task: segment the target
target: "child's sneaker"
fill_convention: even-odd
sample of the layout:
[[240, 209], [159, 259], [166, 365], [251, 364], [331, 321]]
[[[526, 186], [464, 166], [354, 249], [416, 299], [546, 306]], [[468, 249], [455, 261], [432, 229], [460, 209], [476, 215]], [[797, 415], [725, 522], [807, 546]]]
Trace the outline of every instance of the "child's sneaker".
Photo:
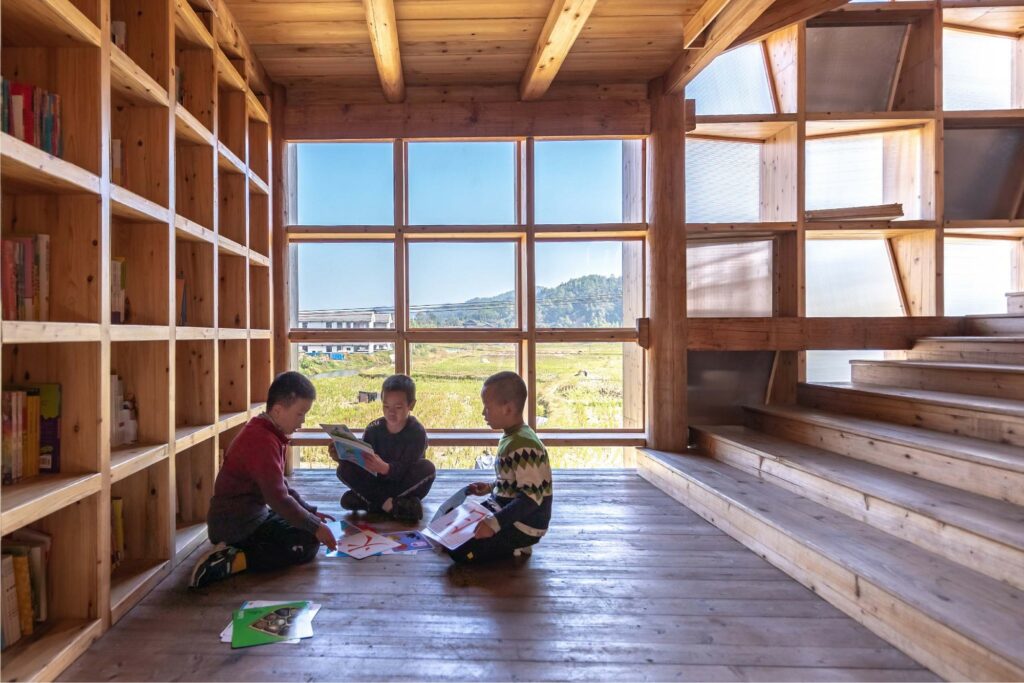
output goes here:
[[523, 546], [525, 547], [518, 548], [513, 551], [513, 557], [520, 557], [527, 558], [531, 556], [533, 547], [531, 546]]
[[422, 503], [419, 498], [412, 496], [405, 496], [394, 499], [391, 514], [397, 519], [413, 521], [418, 521], [422, 519], [423, 513]]
[[237, 548], [220, 543], [201, 555], [196, 563], [191, 575], [188, 588], [196, 589], [204, 587], [209, 584], [226, 578], [232, 574], [235, 558], [241, 551]]
[[343, 509], [351, 511], [357, 511], [362, 509], [366, 509], [367, 505], [360, 496], [351, 490], [347, 490], [342, 496], [340, 500], [340, 504]]

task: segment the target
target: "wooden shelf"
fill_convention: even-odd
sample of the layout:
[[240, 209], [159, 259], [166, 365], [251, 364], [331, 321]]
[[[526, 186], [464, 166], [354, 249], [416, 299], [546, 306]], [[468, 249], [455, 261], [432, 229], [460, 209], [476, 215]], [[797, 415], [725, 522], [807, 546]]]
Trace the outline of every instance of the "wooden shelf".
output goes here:
[[937, 120], [935, 112], [917, 112], [896, 111], [884, 112], [836, 113], [832, 112], [816, 113], [808, 113], [806, 128], [808, 139], [823, 137], [854, 135], [905, 129], [919, 128]]
[[177, 427], [175, 431], [175, 449], [177, 453], [199, 444], [213, 437], [217, 432], [217, 426], [213, 424], [208, 425], [196, 426], [189, 425]]
[[263, 195], [269, 195], [270, 193], [269, 187], [266, 182], [257, 175], [254, 171], [250, 170], [248, 175], [250, 188], [251, 189]]
[[943, 116], [945, 128], [978, 128], [1001, 127], [1019, 127], [1024, 126], [1024, 109], [1006, 109], [1000, 110], [946, 111]]
[[222, 236], [220, 236], [217, 241], [218, 252], [243, 258], [247, 258], [249, 250], [240, 244], [232, 240]]
[[115, 45], [111, 45], [111, 85], [113, 92], [128, 102], [133, 104], [145, 106], [168, 106], [169, 102], [167, 91], [154, 79], [140, 67], [123, 51]]
[[111, 200], [111, 213], [124, 220], [140, 222], [168, 222], [170, 213], [168, 209], [131, 191], [117, 185], [111, 184], [110, 196]]
[[247, 89], [246, 93], [247, 113], [249, 118], [265, 123], [269, 123], [269, 115], [262, 103], [253, 91]]
[[76, 47], [85, 46], [100, 47], [102, 40], [100, 28], [68, 0], [3, 0], [3, 16], [5, 45], [18, 46], [31, 46]]
[[103, 479], [99, 473], [75, 474], [59, 474], [41, 474], [15, 484], [3, 486], [2, 493], [0, 524], [0, 535], [5, 535], [46, 516], [59, 509], [100, 491]]
[[251, 264], [254, 265], [264, 267], [269, 267], [271, 263], [270, 258], [250, 249], [249, 252], [249, 259]]
[[149, 445], [135, 445], [112, 449], [110, 459], [111, 479], [112, 483], [123, 479], [167, 458], [169, 454], [168, 444], [151, 444]]
[[255, 402], [250, 404], [249, 412], [250, 414], [250, 418], [255, 417], [265, 411], [266, 407], [266, 402]]
[[250, 329], [250, 339], [270, 340], [272, 338], [272, 334], [271, 330], [267, 329]]
[[100, 177], [76, 165], [47, 153], [6, 133], [0, 133], [0, 172], [6, 192], [31, 191], [29, 192], [76, 193], [100, 194]]
[[220, 327], [217, 331], [218, 338], [221, 340], [231, 340], [235, 341], [240, 340], [244, 340], [249, 338], [249, 330], [244, 328], [224, 327]]
[[175, 33], [180, 42], [191, 47], [214, 49], [216, 44], [210, 32], [190, 4], [185, 0], [175, 0]]
[[777, 115], [768, 117], [736, 117], [714, 116], [698, 117], [696, 128], [687, 133], [687, 137], [763, 141], [796, 126], [796, 115]]
[[246, 170], [244, 162], [222, 142], [218, 142], [218, 167], [226, 172], [246, 175]]
[[216, 329], [212, 327], [193, 327], [184, 326], [176, 328], [175, 335], [176, 340], [207, 340], [211, 341], [215, 339], [217, 335]]
[[110, 608], [112, 622], [116, 622], [163, 578], [165, 571], [169, 565], [168, 560], [150, 559], [129, 559], [123, 561], [112, 573], [110, 579]]
[[175, 564], [177, 565], [189, 555], [195, 548], [207, 539], [207, 527], [205, 522], [198, 522], [196, 523], [184, 524], [177, 527], [175, 535]]
[[219, 85], [224, 88], [241, 92], [246, 90], [246, 81], [231, 62], [223, 50], [218, 47], [215, 50], [215, 63]]
[[244, 411], [227, 413], [222, 413], [218, 421], [218, 429], [220, 433], [224, 432], [246, 423], [249, 418], [248, 410]]
[[191, 220], [179, 215], [175, 216], [175, 226], [176, 236], [182, 239], [193, 241], [199, 241], [214, 244], [217, 240], [216, 234], [211, 230]]
[[123, 325], [119, 324], [110, 326], [110, 340], [113, 342], [133, 342], [156, 341], [166, 341], [170, 339], [169, 327], [162, 325]]
[[51, 322], [22, 321], [3, 321], [2, 326], [2, 340], [4, 344], [23, 343], [95, 342], [101, 339], [101, 328], [100, 324], [90, 323]]
[[3, 681], [52, 681], [90, 646], [102, 633], [103, 625], [100, 619], [63, 619], [37, 626], [38, 631], [3, 652]]
[[177, 139], [192, 144], [212, 147], [215, 143], [214, 135], [190, 112], [183, 106], [177, 105], [175, 109], [175, 130]]

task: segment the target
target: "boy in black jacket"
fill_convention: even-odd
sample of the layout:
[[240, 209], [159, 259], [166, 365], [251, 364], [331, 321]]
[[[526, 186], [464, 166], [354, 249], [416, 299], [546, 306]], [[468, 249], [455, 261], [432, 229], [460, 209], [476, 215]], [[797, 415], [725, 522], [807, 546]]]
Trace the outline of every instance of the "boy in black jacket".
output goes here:
[[366, 457], [367, 471], [352, 462], [341, 462], [337, 469], [337, 477], [350, 488], [341, 498], [340, 505], [347, 510], [365, 510], [369, 512], [383, 512], [401, 520], [418, 521], [423, 516], [422, 500], [430, 490], [435, 477], [435, 468], [432, 462], [424, 458], [427, 442], [425, 429], [411, 413], [416, 403], [415, 384], [407, 375], [396, 374], [389, 377], [383, 383], [381, 395], [383, 417], [371, 422], [366, 428], [362, 439], [374, 447], [374, 453]]

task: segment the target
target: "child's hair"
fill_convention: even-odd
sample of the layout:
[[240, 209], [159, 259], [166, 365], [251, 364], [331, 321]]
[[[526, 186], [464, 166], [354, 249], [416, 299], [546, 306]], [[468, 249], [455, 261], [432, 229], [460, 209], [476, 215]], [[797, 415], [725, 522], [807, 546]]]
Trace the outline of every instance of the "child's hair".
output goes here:
[[502, 402], [514, 404], [520, 413], [524, 410], [527, 399], [527, 387], [525, 382], [517, 373], [510, 371], [503, 371], [492, 375], [486, 379], [483, 385], [484, 389], [492, 388], [496, 395]]
[[412, 405], [416, 400], [416, 388], [415, 383], [410, 376], [402, 374], [394, 374], [385, 379], [382, 386], [381, 398], [383, 399], [383, 395], [388, 392], [403, 392], [406, 396], [408, 404]]
[[297, 399], [316, 400], [316, 389], [310, 380], [298, 372], [292, 371], [287, 371], [278, 375], [272, 383], [268, 391], [267, 406], [268, 412], [275, 404], [281, 404], [286, 407], [290, 405]]

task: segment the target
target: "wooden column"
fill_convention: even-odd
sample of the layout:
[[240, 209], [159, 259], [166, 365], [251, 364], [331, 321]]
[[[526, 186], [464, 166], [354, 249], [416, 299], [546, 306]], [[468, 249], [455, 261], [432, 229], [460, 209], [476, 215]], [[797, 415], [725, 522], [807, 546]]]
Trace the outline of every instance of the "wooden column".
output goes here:
[[272, 151], [272, 263], [271, 267], [273, 299], [272, 305], [273, 363], [273, 375], [289, 369], [290, 363], [290, 345], [288, 341], [288, 330], [291, 324], [289, 305], [291, 291], [289, 280], [289, 247], [285, 227], [289, 221], [288, 213], [290, 209], [289, 195], [293, 190], [294, 180], [287, 171], [290, 164], [283, 135], [283, 119], [286, 103], [286, 92], [283, 86], [275, 85], [271, 105]]
[[685, 203], [684, 197], [685, 115], [684, 99], [679, 95], [664, 95], [664, 84], [660, 78], [650, 83], [651, 127], [648, 149], [648, 238], [650, 343], [649, 354], [647, 436], [649, 447], [662, 450], [683, 451], [688, 443], [686, 351], [687, 347]]
[[[644, 185], [644, 141], [640, 139], [622, 140], [622, 197], [623, 221], [629, 223], [644, 222], [644, 205], [645, 190]], [[643, 242], [634, 240], [622, 241], [623, 327], [636, 327], [638, 318], [644, 318], [644, 273]], [[643, 427], [644, 403], [644, 349], [637, 344], [625, 343], [623, 349], [623, 428], [636, 429]]]

